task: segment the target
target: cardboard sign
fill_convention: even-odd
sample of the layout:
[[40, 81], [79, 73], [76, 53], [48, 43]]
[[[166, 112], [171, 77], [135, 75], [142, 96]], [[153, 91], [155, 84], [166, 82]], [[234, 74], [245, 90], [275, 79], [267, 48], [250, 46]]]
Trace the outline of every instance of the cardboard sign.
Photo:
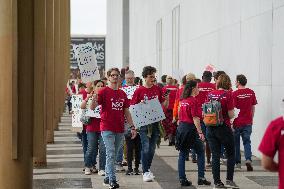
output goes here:
[[153, 98], [155, 99], [145, 101], [135, 105], [131, 105], [129, 109], [134, 123], [134, 125], [136, 128], [140, 128], [142, 126], [148, 125], [165, 119], [166, 118], [161, 105], [158, 99], [159, 98]]

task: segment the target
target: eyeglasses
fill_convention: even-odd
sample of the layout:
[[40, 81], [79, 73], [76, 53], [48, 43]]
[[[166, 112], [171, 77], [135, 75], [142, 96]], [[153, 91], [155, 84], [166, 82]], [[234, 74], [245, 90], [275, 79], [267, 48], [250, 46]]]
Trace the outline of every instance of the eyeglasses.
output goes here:
[[114, 77], [118, 77], [120, 75], [116, 74], [112, 74], [109, 76]]

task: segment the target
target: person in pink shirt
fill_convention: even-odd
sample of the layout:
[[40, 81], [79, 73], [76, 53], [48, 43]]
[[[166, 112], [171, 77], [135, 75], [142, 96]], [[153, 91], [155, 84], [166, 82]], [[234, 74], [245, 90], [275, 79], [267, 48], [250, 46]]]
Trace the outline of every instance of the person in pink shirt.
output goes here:
[[107, 73], [109, 84], [108, 86], [99, 91], [98, 95], [94, 95], [91, 107], [93, 110], [97, 105], [101, 105], [101, 116], [100, 129], [101, 133], [106, 149], [106, 176], [104, 180], [104, 185], [109, 185], [109, 189], [120, 188], [116, 178], [115, 171], [115, 160], [117, 156], [118, 151], [121, 146], [122, 140], [124, 136], [124, 123], [125, 117], [130, 127], [132, 138], [135, 138], [137, 134], [135, 127], [133, 124], [132, 118], [128, 108], [129, 108], [129, 101], [125, 92], [119, 89], [118, 85], [118, 81], [120, 73], [118, 68], [110, 68]]
[[[266, 130], [259, 146], [259, 150], [262, 154], [262, 166], [267, 170], [274, 172], [278, 172], [279, 174], [279, 189], [283, 189], [284, 187], [284, 117], [282, 116], [274, 120], [270, 123]], [[277, 151], [278, 153], [278, 161], [277, 163], [274, 159]], [[284, 105], [284, 98], [283, 100], [283, 107]]]
[[201, 128], [200, 121], [200, 117], [201, 117], [198, 103], [195, 97], [198, 93], [197, 81], [192, 80], [187, 82], [184, 89], [180, 103], [179, 118], [179, 125], [177, 129], [176, 142], [176, 147], [179, 151], [178, 166], [179, 178], [181, 186], [191, 186], [192, 184], [187, 178], [185, 172], [185, 161], [191, 148], [194, 149], [198, 156], [197, 160], [198, 170], [198, 185], [211, 185], [211, 182], [207, 181], [204, 176], [205, 176], [204, 171], [205, 164], [204, 147], [203, 142], [205, 138]]
[[162, 121], [162, 124], [166, 132], [166, 134], [165, 139], [166, 137], [169, 141], [169, 146], [175, 145], [175, 137], [176, 127], [177, 127], [176, 123], [173, 123], [173, 109], [176, 97], [176, 95], [178, 88], [174, 85], [173, 84], [174, 81], [172, 77], [173, 76], [167, 75], [166, 80], [166, 84], [162, 89], [162, 90], [164, 94], [167, 92], [169, 93], [169, 103], [168, 108], [165, 108], [165, 113], [166, 119]]
[[244, 146], [244, 151], [246, 162], [247, 171], [253, 171], [252, 162], [251, 142], [250, 138], [252, 131], [252, 127], [254, 114], [255, 110], [255, 106], [257, 103], [256, 97], [254, 91], [248, 88], [246, 88], [247, 80], [245, 76], [243, 75], [237, 75], [236, 80], [236, 84], [237, 90], [233, 92], [233, 98], [235, 106], [239, 111], [238, 115], [237, 116], [234, 120], [233, 122], [235, 142], [236, 158], [236, 168], [241, 169], [241, 164], [240, 141], [240, 137], [242, 137], [243, 144]]

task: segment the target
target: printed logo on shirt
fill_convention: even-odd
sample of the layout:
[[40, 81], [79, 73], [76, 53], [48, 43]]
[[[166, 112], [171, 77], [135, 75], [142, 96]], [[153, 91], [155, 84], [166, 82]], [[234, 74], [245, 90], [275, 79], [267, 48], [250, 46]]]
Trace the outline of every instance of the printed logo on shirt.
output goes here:
[[199, 91], [206, 92], [210, 92], [214, 89], [210, 88], [199, 88]]
[[120, 111], [123, 110], [124, 103], [124, 99], [112, 99], [114, 98], [111, 99], [112, 105], [112, 110]]
[[284, 130], [281, 130], [281, 136], [283, 136], [284, 134]]
[[251, 94], [241, 94], [236, 97], [242, 99], [246, 98], [249, 98], [253, 95]]

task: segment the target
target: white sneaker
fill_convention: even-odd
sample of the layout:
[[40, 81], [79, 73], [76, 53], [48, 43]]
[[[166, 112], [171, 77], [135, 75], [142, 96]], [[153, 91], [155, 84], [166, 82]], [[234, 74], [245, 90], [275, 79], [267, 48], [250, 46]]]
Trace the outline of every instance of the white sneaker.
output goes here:
[[145, 172], [143, 175], [143, 181], [145, 182], [149, 182], [153, 181], [153, 179], [150, 173], [151, 172]]
[[237, 163], [235, 166], [235, 168], [241, 170], [241, 163]]
[[124, 167], [120, 164], [119, 164], [117, 165], [116, 166], [116, 171], [121, 172], [125, 171]]
[[98, 173], [98, 175], [103, 176], [105, 176], [105, 171], [104, 170], [100, 170]]
[[86, 167], [84, 172], [86, 176], [87, 175], [91, 175], [91, 169], [87, 167]]
[[148, 170], [150, 175], [152, 178], [153, 179], [156, 177], [154, 176], [152, 171], [151, 173], [151, 170]]

